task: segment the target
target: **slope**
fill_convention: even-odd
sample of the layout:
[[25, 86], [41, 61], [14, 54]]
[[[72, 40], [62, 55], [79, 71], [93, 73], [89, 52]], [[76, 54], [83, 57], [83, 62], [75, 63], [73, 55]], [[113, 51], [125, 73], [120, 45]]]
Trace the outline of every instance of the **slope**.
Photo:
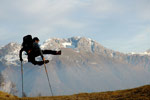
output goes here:
[[7, 93], [3, 92], [0, 91], [0, 100], [5, 100], [9, 99], [7, 100], [11, 99], [9, 100], [13, 99], [17, 99], [17, 96], [14, 96]]
[[[144, 86], [132, 89], [123, 90], [113, 91], [104, 92], [96, 93], [84, 93], [76, 94], [68, 96], [62, 96], [46, 97], [37, 97], [31, 98], [33, 97], [27, 98], [29, 97], [19, 98], [11, 96], [11, 98], [9, 98], [7, 97], [7, 99], [8, 100], [150, 100], [150, 85], [146, 85]], [[6, 98], [6, 97], [6, 95], [0, 95], [1, 100], [5, 100]], [[5, 97], [4, 99], [3, 97], [4, 97]], [[1, 94], [1, 91], [0, 93]], [[8, 95], [7, 96], [10, 96]]]

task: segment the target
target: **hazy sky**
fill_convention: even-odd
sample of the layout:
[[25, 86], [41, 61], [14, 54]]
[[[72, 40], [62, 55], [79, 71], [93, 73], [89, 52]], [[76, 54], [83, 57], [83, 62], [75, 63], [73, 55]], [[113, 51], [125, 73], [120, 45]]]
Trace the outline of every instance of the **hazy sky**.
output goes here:
[[150, 0], [0, 0], [0, 46], [7, 44], [11, 41], [21, 43], [23, 36], [27, 34], [31, 34], [40, 38], [42, 42], [49, 38], [55, 37], [62, 38], [66, 38], [74, 36], [82, 36], [90, 38], [97, 41], [104, 46], [111, 49], [123, 52], [130, 52], [134, 51], [137, 52], [141, 52], [145, 51], [150, 48]]

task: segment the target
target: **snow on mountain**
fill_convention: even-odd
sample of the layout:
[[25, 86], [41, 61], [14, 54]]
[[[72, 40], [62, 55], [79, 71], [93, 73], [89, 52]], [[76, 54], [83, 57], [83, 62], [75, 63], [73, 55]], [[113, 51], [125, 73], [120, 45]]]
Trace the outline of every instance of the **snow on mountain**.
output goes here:
[[142, 52], [138, 52], [140, 53], [135, 52], [127, 53], [130, 55], [137, 55], [144, 56], [145, 55], [150, 56], [150, 49], [146, 50], [148, 51]]
[[129, 55], [138, 55], [142, 56], [146, 55], [150, 56], [150, 52], [148, 51], [139, 53], [133, 52], [129, 53]]
[[[49, 75], [53, 91], [55, 95], [61, 95], [72, 94], [82, 92], [94, 92], [107, 91], [121, 89], [130, 88], [150, 83], [150, 78], [149, 80], [150, 72], [150, 56], [146, 55], [134, 54], [126, 54], [111, 50], [103, 46], [97, 42], [91, 39], [83, 37], [72, 37], [67, 39], [56, 38], [52, 38], [45, 41], [41, 46], [42, 49], [62, 50], [62, 55], [58, 56], [52, 55], [46, 55], [46, 59], [50, 60], [50, 63], [47, 64], [47, 68]], [[16, 88], [18, 91], [17, 95], [21, 96], [21, 80], [20, 71], [19, 52], [21, 45], [16, 43], [10, 43], [0, 49], [0, 72], [5, 76], [7, 76], [6, 79], [11, 82], [16, 84]], [[24, 64], [24, 81], [25, 93], [29, 96], [37, 96], [40, 92], [43, 96], [50, 95], [49, 92], [47, 80], [44, 67], [42, 66], [35, 66], [30, 63], [26, 61]], [[24, 59], [27, 57], [24, 55]]]
[[143, 53], [140, 54], [146, 55], [150, 55], [150, 52], [145, 52]]
[[[18, 65], [19, 57], [19, 52], [21, 48], [21, 45], [16, 43], [11, 43], [7, 44], [7, 45], [2, 47], [1, 49], [0, 47], [0, 61], [8, 65], [12, 64], [17, 66]], [[25, 55], [23, 55], [24, 61], [27, 62], [27, 59]]]
[[83, 50], [83, 49], [87, 51], [91, 51], [94, 50], [94, 45], [97, 44], [99, 44], [94, 41], [90, 39], [87, 39], [83, 37], [73, 37], [71, 38], [65, 39], [55, 38], [46, 40], [42, 46], [41, 44], [41, 48], [46, 49], [46, 48], [50, 48], [54, 50], [57, 50], [61, 48], [71, 48], [77, 51], [82, 50]]
[[149, 49], [145, 52], [150, 53], [150, 49]]

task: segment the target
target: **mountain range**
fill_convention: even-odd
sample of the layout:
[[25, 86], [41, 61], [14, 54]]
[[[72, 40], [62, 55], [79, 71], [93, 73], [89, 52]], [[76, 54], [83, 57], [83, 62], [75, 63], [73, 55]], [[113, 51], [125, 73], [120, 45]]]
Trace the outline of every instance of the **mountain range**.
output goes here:
[[[47, 58], [51, 62], [47, 64], [47, 68], [54, 95], [67, 95], [84, 92], [92, 92], [111, 91], [120, 89], [124, 89], [131, 88], [147, 84], [150, 84], [150, 49], [143, 53], [123, 53], [119, 52], [106, 48], [99, 43], [91, 39], [83, 37], [70, 37], [72, 38], [65, 39], [55, 38], [51, 38], [45, 41], [41, 46], [42, 49], [62, 50], [62, 55], [57, 56], [53, 55], [45, 55], [46, 60]], [[21, 96], [21, 76], [19, 56], [19, 52], [21, 45], [17, 43], [10, 43], [0, 48], [0, 72], [5, 82], [0, 82], [2, 84], [0, 90], [17, 95], [17, 96]], [[24, 52], [23, 60], [24, 58], [23, 68], [24, 66], [24, 91], [27, 96], [38, 96], [39, 94], [43, 96], [50, 96], [50, 93], [46, 76], [44, 66], [35, 66], [27, 62], [27, 57]], [[37, 60], [41, 60], [41, 58], [37, 56]]]

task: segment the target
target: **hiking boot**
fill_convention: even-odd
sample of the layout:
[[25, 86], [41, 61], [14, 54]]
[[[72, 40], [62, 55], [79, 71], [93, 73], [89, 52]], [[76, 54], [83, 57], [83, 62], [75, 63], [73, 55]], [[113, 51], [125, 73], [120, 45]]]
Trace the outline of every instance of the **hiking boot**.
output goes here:
[[49, 60], [45, 60], [44, 64], [45, 62], [45, 64], [49, 63]]
[[61, 50], [59, 51], [58, 52], [57, 50], [56, 55], [61, 55]]

